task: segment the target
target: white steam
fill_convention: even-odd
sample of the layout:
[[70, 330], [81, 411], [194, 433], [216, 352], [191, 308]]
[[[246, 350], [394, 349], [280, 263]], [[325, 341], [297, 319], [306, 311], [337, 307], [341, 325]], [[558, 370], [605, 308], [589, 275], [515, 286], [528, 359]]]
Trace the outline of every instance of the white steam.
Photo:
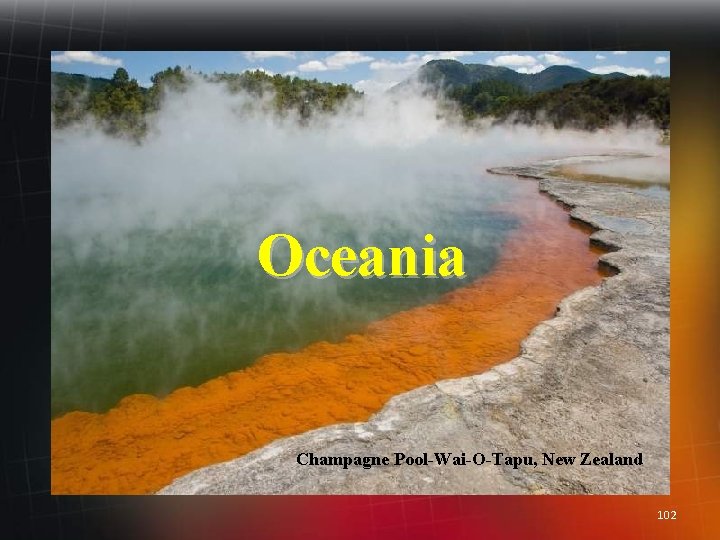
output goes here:
[[85, 239], [99, 233], [121, 235], [139, 224], [159, 228], [170, 228], [220, 216], [218, 209], [232, 202], [240, 204], [246, 223], [266, 232], [312, 222], [317, 210], [341, 213], [349, 219], [412, 222], [422, 218], [423, 210], [418, 204], [430, 200], [441, 179], [451, 174], [481, 174], [485, 168], [549, 157], [628, 150], [656, 154], [657, 133], [650, 130], [615, 129], [593, 133], [517, 126], [469, 129], [451, 125], [439, 116], [433, 100], [405, 94], [398, 101], [387, 97], [369, 97], [339, 114], [330, 117], [317, 115], [311, 126], [300, 126], [295, 117], [282, 118], [249, 107], [254, 99], [242, 94], [229, 95], [222, 85], [196, 81], [185, 94], [169, 94], [146, 139], [140, 145], [105, 135], [88, 127], [54, 131], [52, 141], [53, 231]]

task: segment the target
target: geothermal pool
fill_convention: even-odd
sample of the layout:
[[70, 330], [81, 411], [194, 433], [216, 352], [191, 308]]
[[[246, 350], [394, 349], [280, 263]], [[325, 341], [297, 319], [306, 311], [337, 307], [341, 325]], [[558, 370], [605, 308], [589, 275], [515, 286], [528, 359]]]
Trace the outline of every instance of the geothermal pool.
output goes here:
[[[476, 373], [517, 356], [522, 339], [540, 322], [552, 316], [559, 301], [569, 293], [603, 279], [597, 267], [598, 252], [588, 245], [588, 231], [569, 222], [567, 212], [538, 192], [536, 182], [481, 175], [474, 179], [479, 197], [454, 219], [464, 226], [443, 228], [449, 238], [455, 230], [459, 242], [466, 243], [464, 231], [472, 231], [477, 246], [466, 268], [483, 262], [482, 271], [465, 280], [407, 280], [414, 289], [373, 288], [364, 293], [353, 287], [379, 285], [369, 280], [347, 280], [336, 287], [347, 285], [350, 300], [363, 307], [364, 321], [379, 317], [367, 325], [350, 310], [336, 309], [333, 313], [348, 319], [306, 330], [319, 340], [291, 352], [272, 352], [255, 360], [249, 367], [227, 373], [194, 388], [182, 387], [161, 400], [148, 395], [129, 395], [107, 413], [72, 412], [52, 421], [52, 493], [149, 493], [188, 471], [245, 454], [277, 438], [336, 423], [365, 420], [393, 396], [434, 381]], [[343, 324], [358, 329], [336, 340], [329, 340], [330, 330], [340, 333]], [[264, 312], [282, 321], [282, 310]], [[492, 191], [493, 203], [480, 195]], [[457, 287], [443, 295], [439, 287]]]
[[[198, 219], [177, 219], [165, 226], [152, 221], [134, 224], [120, 233], [57, 226], [52, 235], [52, 411], [54, 416], [73, 410], [104, 412], [128, 394], [145, 393], [160, 397], [181, 386], [197, 385], [211, 378], [249, 366], [265, 353], [296, 351], [318, 340], [335, 342], [390, 314], [429, 303], [487, 273], [494, 266], [508, 234], [519, 226], [519, 219], [500, 207], [512, 205], [518, 196], [519, 185], [496, 177], [447, 174], [434, 179], [442, 188], [415, 195], [409, 208], [399, 203], [394, 209], [398, 217], [417, 213], [417, 222], [405, 218], [379, 224], [373, 214], [363, 217], [320, 207], [310, 216], [281, 230], [296, 236], [303, 246], [354, 247], [359, 250], [367, 242], [378, 247], [413, 246], [420, 255], [425, 233], [432, 232], [438, 249], [449, 244], [463, 249], [466, 279], [342, 279], [333, 275], [319, 281], [302, 272], [290, 279], [273, 279], [260, 268], [256, 252], [265, 232], [274, 232], [261, 224], [261, 209], [245, 203], [246, 192], [227, 190], [225, 204], [218, 206], [216, 214]], [[73, 207], [70, 216], [109, 209], [125, 203], [113, 194], [89, 202], [84, 195], [57, 201], [59, 206]], [[281, 198], [293, 196], [292, 192], [278, 195], [279, 204], [289, 204]], [[262, 203], [273, 207], [272, 198]], [[62, 183], [64, 171], [55, 180]]]
[[669, 152], [664, 155], [660, 155], [634, 158], [618, 159], [597, 163], [587, 163], [579, 165], [574, 168], [580, 172], [615, 177], [640, 180], [662, 184], [669, 184], [670, 176]]
[[[538, 192], [536, 182], [488, 175], [487, 167], [628, 148], [636, 150], [655, 145], [655, 134], [632, 130], [615, 136], [514, 127], [471, 129], [449, 125], [437, 116], [435, 103], [423, 98], [363, 103], [361, 112], [350, 110], [306, 126], [260, 113], [236, 115], [248, 98], [226, 94], [218, 85], [198, 84], [181, 96], [168, 97], [142, 144], [109, 137], [87, 126], [52, 132], [51, 360], [52, 372], [52, 493], [151, 493], [195, 468], [240, 456], [279, 438], [335, 423], [365, 420], [395, 395], [443, 379], [476, 373], [517, 356], [521, 342], [539, 322], [552, 317], [561, 298], [602, 278], [586, 231], [571, 224], [566, 211]], [[257, 259], [259, 244], [269, 235], [281, 232], [294, 235], [304, 246], [349, 247], [424, 247], [427, 232], [436, 237], [436, 247], [457, 246], [464, 252], [465, 279], [343, 279], [333, 276], [318, 281], [304, 273], [280, 281], [265, 274]]]
[[670, 160], [669, 147], [657, 147], [655, 155], [644, 155], [632, 157], [606, 156], [596, 156], [588, 159], [580, 158], [574, 162], [570, 160], [556, 170], [557, 173], [581, 180], [600, 182], [617, 182], [649, 188], [655, 190], [659, 188], [669, 188], [670, 182]]

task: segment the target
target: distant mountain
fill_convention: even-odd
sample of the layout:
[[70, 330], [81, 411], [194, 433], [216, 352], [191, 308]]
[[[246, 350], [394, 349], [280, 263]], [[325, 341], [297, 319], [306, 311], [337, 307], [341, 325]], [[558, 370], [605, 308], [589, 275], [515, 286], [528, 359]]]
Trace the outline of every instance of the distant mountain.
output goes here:
[[592, 77], [611, 79], [629, 77], [622, 73], [613, 73], [605, 75], [597, 75], [583, 69], [570, 66], [551, 66], [538, 73], [532, 74], [522, 74], [508, 68], [481, 64], [464, 64], [455, 60], [433, 60], [423, 66], [409, 79], [393, 87], [390, 91], [397, 91], [412, 84], [416, 81], [426, 85], [435, 90], [447, 90], [484, 81], [495, 80], [510, 83], [519, 87], [529, 93], [536, 93], [559, 88], [569, 83], [581, 82]]
[[51, 72], [51, 82], [54, 91], [60, 91], [67, 90], [79, 92], [84, 91], [91, 93], [97, 92], [111, 84], [111, 80], [106, 78], [92, 77], [80, 74], [72, 74], [60, 72]]
[[570, 66], [556, 65], [558, 66], [551, 66], [540, 72], [535, 74], [524, 75], [523, 85], [529, 93], [534, 93], [561, 88], [567, 84], [581, 82], [593, 77], [599, 77], [603, 79], [615, 79], [628, 77], [627, 74], [616, 72], [605, 75], [597, 75], [586, 70]]

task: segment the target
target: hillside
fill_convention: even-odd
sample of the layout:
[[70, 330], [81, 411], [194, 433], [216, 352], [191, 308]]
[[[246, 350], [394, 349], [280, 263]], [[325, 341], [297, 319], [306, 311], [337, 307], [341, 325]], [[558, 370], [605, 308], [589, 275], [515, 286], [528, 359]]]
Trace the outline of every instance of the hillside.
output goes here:
[[72, 74], [60, 72], [51, 72], [51, 81], [53, 92], [63, 92], [65, 91], [82, 92], [86, 91], [91, 93], [100, 91], [113, 82], [109, 79], [78, 74]]
[[528, 93], [535, 93], [560, 88], [566, 84], [583, 81], [593, 77], [608, 79], [624, 78], [629, 77], [622, 73], [614, 73], [600, 76], [583, 69], [570, 66], [551, 66], [538, 73], [532, 74], [522, 74], [508, 68], [481, 64], [464, 64], [455, 60], [433, 60], [423, 66], [409, 79], [393, 87], [390, 91], [396, 91], [418, 82], [428, 86], [431, 93], [437, 93], [441, 90], [448, 91], [454, 88], [491, 80], [510, 83], [521, 88]]
[[557, 128], [570, 127], [591, 130], [607, 127], [615, 123], [622, 123], [628, 126], [637, 122], [648, 121], [653, 123], [656, 128], [666, 131], [670, 129], [670, 79], [666, 77], [652, 77], [638, 76], [618, 79], [595, 77], [576, 83], [567, 84], [561, 88], [534, 94], [509, 96], [505, 99], [496, 100], [490, 111], [496, 122], [508, 122], [530, 124], [550, 123]]
[[113, 83], [110, 79], [58, 72], [51, 72], [51, 109], [53, 116], [53, 121], [56, 126], [62, 127], [78, 121], [85, 117], [90, 109], [93, 97], [101, 94], [111, 88]]

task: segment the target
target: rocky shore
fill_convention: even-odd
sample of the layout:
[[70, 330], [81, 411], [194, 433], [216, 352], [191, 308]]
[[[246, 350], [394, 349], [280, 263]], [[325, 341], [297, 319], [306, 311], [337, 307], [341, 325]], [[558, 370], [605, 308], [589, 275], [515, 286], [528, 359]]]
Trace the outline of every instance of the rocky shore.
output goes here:
[[[552, 176], [561, 159], [522, 167], [493, 169], [489, 172], [537, 179], [540, 190], [570, 208], [570, 218], [596, 228], [589, 241], [611, 250], [600, 257], [600, 263], [618, 271], [599, 285], [582, 289], [561, 301], [555, 317], [537, 326], [523, 343], [521, 355], [513, 360], [475, 376], [442, 381], [395, 397], [367, 422], [330, 426], [276, 441], [237, 459], [199, 469], [172, 482], [160, 494], [535, 494], [667, 494], [669, 490], [669, 192], [608, 183], [579, 182]], [[531, 456], [539, 462], [538, 467], [499, 464], [378, 466], [373, 468], [299, 465], [297, 455], [310, 452], [318, 456], [390, 456], [399, 451], [410, 456], [443, 452], [471, 456], [480, 451], [492, 462], [492, 452], [502, 452], [504, 456]], [[643, 465], [579, 465], [583, 453], [603, 457], [611, 452], [617, 456], [642, 456]], [[543, 465], [543, 453], [578, 457], [574, 465]]]

